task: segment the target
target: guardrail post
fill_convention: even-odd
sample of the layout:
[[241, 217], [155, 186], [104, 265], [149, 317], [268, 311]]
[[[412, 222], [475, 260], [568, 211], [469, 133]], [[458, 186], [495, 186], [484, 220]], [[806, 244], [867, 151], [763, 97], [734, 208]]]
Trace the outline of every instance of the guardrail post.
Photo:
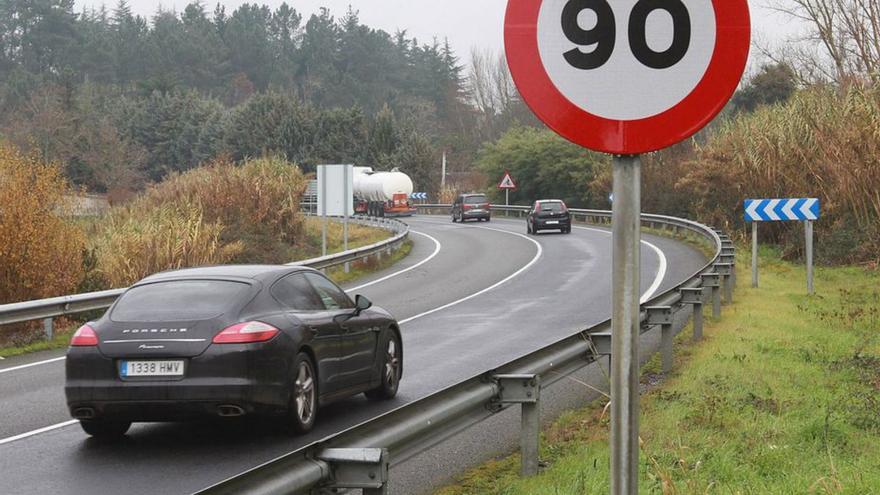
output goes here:
[[703, 287], [711, 290], [713, 309], [713, 318], [719, 318], [721, 314], [721, 304], [720, 289], [721, 275], [717, 273], [708, 273], [706, 274], [702, 274], [702, 283]]
[[693, 341], [696, 342], [702, 340], [703, 328], [703, 288], [685, 288], [681, 289], [682, 299], [682, 304], [687, 304], [692, 306], [693, 320]]
[[732, 267], [731, 263], [715, 263], [715, 271], [722, 276], [722, 285], [725, 304], [730, 304], [733, 302], [732, 293], [732, 283], [731, 279]]
[[732, 277], [734, 290], [737, 286], [737, 281], [735, 265], [736, 265], [736, 251], [734, 245], [727, 245], [723, 243], [722, 245], [721, 254], [723, 256], [730, 256], [730, 261], [734, 266]]
[[522, 417], [521, 422], [521, 455], [522, 459], [521, 468], [521, 474], [524, 478], [538, 475], [539, 460], [540, 428], [540, 376], [533, 374], [523, 374], [521, 375], [496, 375], [495, 379], [499, 385], [499, 396], [498, 403], [503, 404], [520, 404]]
[[54, 322], [53, 318], [47, 318], [43, 320], [44, 331], [47, 340], [51, 341], [54, 337]]
[[724, 254], [723, 251], [719, 259], [723, 263], [730, 264], [729, 283], [729, 287], [728, 287], [730, 299], [729, 298], [728, 302], [733, 302], [733, 290], [736, 286], [736, 265], [735, 254]]
[[661, 344], [660, 348], [661, 358], [661, 369], [664, 374], [668, 373], [672, 370], [674, 362], [673, 333], [674, 314], [671, 306], [655, 306], [646, 308], [647, 314], [647, 326], [661, 326]]
[[388, 453], [386, 449], [372, 448], [341, 448], [337, 449], [324, 449], [317, 457], [331, 466], [332, 474], [332, 481], [323, 487], [337, 493], [341, 489], [362, 489], [364, 495], [384, 495], [388, 493], [388, 478], [389, 466]]

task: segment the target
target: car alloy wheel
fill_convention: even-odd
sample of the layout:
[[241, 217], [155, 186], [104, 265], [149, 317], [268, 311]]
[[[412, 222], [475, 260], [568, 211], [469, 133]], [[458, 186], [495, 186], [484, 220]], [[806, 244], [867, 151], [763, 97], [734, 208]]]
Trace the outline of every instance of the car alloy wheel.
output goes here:
[[383, 339], [384, 344], [381, 348], [385, 349], [384, 355], [382, 360], [381, 377], [381, 382], [378, 387], [368, 391], [364, 394], [371, 400], [386, 400], [391, 399], [396, 396], [399, 386], [401, 375], [402, 357], [401, 346], [400, 342], [395, 333], [388, 331]]
[[400, 366], [396, 339], [390, 339], [386, 350], [385, 371], [384, 377], [385, 385], [391, 388], [396, 388], [399, 377], [399, 366]]
[[294, 385], [296, 409], [299, 420], [304, 424], [310, 423], [314, 415], [315, 397], [314, 376], [311, 367], [307, 361], [300, 362], [296, 381]]
[[297, 357], [293, 367], [293, 377], [291, 387], [291, 394], [289, 412], [288, 429], [295, 433], [305, 433], [311, 430], [314, 425], [317, 414], [318, 385], [316, 372], [310, 357], [305, 353], [300, 353]]

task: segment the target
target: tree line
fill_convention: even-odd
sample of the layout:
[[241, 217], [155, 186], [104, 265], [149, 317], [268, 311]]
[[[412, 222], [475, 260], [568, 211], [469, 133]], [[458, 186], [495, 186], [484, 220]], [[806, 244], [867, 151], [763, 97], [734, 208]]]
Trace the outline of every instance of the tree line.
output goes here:
[[245, 157], [273, 154], [298, 163], [308, 172], [318, 162], [356, 162], [383, 168], [400, 166], [413, 175], [424, 190], [435, 190], [440, 175], [431, 171], [443, 150], [449, 152], [464, 169], [479, 143], [472, 136], [479, 119], [468, 101], [464, 69], [447, 42], [421, 43], [403, 31], [392, 34], [363, 25], [352, 8], [338, 19], [326, 8], [307, 18], [285, 3], [275, 9], [248, 3], [230, 12], [220, 5], [210, 13], [197, 1], [178, 12], [159, 9], [150, 20], [134, 14], [125, 0], [110, 9], [103, 7], [75, 13], [73, 0], [11, 0], [0, 3], [0, 137], [21, 147], [38, 151], [42, 159], [61, 162], [72, 181], [98, 191], [120, 188], [135, 190], [172, 172], [187, 170], [217, 156]]

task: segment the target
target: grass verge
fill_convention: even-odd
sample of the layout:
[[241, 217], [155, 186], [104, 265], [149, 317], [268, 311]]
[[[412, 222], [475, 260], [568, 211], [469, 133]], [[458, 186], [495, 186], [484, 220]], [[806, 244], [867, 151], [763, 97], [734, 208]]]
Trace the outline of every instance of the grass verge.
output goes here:
[[[880, 491], [880, 274], [859, 268], [818, 268], [816, 282], [818, 296], [807, 297], [804, 268], [780, 261], [777, 254], [767, 249], [761, 256], [761, 288], [751, 290], [748, 261], [743, 256], [735, 305], [726, 307], [721, 321], [707, 320], [706, 339], [698, 345], [688, 344], [690, 329], [684, 329], [677, 342], [677, 369], [642, 397], [640, 493], [676, 494], [709, 493], [750, 494], [868, 494]], [[608, 418], [602, 402], [578, 411], [565, 414], [543, 433], [541, 456], [547, 467], [535, 479], [519, 480], [519, 455], [489, 462], [463, 475], [456, 484], [439, 490], [440, 495], [487, 494], [606, 494], [609, 489]], [[644, 375], [654, 373], [656, 363], [647, 364]]]

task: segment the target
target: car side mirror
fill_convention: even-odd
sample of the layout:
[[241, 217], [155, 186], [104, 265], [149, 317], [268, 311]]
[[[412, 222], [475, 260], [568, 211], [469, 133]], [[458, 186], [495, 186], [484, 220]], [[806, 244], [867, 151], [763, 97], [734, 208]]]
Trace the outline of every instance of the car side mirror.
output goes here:
[[358, 315], [364, 311], [372, 307], [372, 303], [367, 297], [360, 295], [356, 295], [356, 310], [355, 314]]

